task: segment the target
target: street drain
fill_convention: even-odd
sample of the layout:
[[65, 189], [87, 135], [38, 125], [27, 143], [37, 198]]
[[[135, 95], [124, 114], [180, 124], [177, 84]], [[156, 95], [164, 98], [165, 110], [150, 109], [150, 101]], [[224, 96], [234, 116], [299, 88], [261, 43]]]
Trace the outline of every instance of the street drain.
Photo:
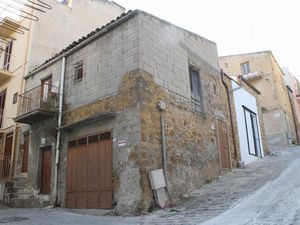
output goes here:
[[23, 217], [3, 217], [5, 218], [0, 218], [0, 224], [4, 224], [8, 223], [21, 221], [26, 220], [30, 219], [29, 218]]

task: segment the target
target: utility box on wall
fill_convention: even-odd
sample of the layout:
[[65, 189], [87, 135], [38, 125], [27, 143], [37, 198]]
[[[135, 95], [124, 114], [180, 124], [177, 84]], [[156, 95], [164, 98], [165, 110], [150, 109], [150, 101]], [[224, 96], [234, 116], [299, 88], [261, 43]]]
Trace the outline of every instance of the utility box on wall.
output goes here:
[[164, 188], [166, 187], [166, 183], [164, 174], [162, 169], [157, 169], [159, 170], [154, 170], [150, 171], [149, 177], [150, 177], [151, 188], [154, 190], [161, 189], [159, 188]]
[[167, 206], [168, 198], [166, 190], [166, 182], [164, 174], [162, 169], [156, 169], [158, 170], [153, 170], [149, 172], [149, 176], [151, 185], [152, 190], [153, 189], [156, 202], [156, 203], [160, 208], [164, 208]]

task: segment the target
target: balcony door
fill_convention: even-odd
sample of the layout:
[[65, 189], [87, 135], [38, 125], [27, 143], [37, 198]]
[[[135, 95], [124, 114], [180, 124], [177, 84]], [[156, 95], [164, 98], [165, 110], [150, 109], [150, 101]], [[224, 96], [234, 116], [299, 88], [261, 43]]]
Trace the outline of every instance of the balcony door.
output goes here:
[[6, 90], [2, 91], [0, 93], [0, 128], [2, 128], [3, 115], [5, 103], [6, 94]]
[[42, 99], [43, 101], [47, 101], [47, 99], [51, 93], [52, 81], [52, 76], [49, 77], [41, 81], [42, 87], [42, 91], [41, 96], [42, 94]]
[[8, 70], [10, 69], [11, 59], [12, 56], [11, 56], [13, 44], [13, 42], [11, 42], [6, 46], [5, 51], [5, 53], [3, 65], [3, 69]]

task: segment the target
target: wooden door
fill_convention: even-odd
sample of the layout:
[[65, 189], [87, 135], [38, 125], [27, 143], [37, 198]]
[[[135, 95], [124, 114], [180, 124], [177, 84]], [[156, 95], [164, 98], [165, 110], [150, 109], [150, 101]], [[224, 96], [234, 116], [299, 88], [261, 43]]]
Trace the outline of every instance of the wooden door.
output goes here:
[[0, 129], [2, 126], [3, 118], [4, 110], [6, 95], [6, 90], [2, 91], [0, 93]]
[[10, 133], [6, 135], [5, 144], [4, 152], [3, 163], [3, 167], [2, 169], [3, 173], [3, 177], [8, 178], [10, 174], [11, 162], [12, 149], [13, 143], [13, 133]]
[[41, 168], [41, 186], [40, 193], [43, 194], [50, 194], [51, 190], [51, 178], [52, 152], [52, 148], [51, 146], [47, 146], [47, 147], [41, 149], [42, 156]]
[[67, 179], [66, 202], [66, 207], [71, 208], [99, 208], [108, 209], [112, 208], [112, 145], [110, 132], [99, 134], [83, 137], [69, 142], [69, 145], [67, 155]]
[[221, 169], [224, 170], [229, 170], [231, 169], [230, 160], [229, 145], [228, 141], [227, 126], [225, 122], [219, 119], [217, 119], [218, 140], [219, 147], [220, 159]]

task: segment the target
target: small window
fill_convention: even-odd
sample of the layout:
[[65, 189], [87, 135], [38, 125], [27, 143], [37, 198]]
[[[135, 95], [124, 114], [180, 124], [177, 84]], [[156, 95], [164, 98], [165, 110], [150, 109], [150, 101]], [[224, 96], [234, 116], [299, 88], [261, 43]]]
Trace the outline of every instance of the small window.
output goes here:
[[75, 81], [77, 82], [82, 80], [83, 76], [83, 62], [79, 62], [81, 63], [76, 64], [75, 69]]
[[250, 73], [250, 67], [249, 62], [245, 62], [241, 64], [241, 70], [242, 74], [246, 74]]
[[198, 111], [202, 111], [201, 93], [201, 83], [200, 79], [199, 72], [198, 70], [191, 66], [189, 68], [190, 82], [191, 96], [193, 105], [195, 110]]
[[17, 102], [18, 97], [18, 93], [15, 93], [13, 96], [13, 104], [16, 104]]

